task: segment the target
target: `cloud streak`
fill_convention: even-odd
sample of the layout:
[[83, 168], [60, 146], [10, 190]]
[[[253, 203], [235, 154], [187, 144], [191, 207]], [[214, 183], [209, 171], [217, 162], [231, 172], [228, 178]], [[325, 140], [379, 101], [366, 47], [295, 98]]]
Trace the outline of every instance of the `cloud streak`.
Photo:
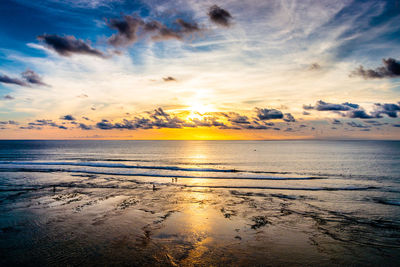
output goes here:
[[25, 86], [29, 87], [31, 85], [49, 86], [49, 85], [45, 83], [39, 75], [35, 72], [29, 69], [25, 70], [27, 71], [21, 73], [21, 78], [10, 78], [9, 76], [5, 75], [0, 75], [0, 83], [13, 84], [21, 86]]
[[37, 37], [37, 39], [45, 43], [47, 47], [51, 48], [53, 50], [62, 56], [70, 56], [74, 54], [81, 54], [95, 56], [103, 58], [106, 58], [106, 55], [102, 52], [92, 47], [88, 44], [82, 40], [77, 39], [73, 36], [61, 36], [54, 34], [44, 34]]

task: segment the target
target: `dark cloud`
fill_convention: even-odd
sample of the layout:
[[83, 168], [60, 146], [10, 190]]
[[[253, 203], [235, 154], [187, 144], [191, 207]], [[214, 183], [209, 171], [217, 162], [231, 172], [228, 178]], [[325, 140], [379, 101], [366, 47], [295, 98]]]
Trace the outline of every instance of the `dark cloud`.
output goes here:
[[92, 126], [87, 125], [83, 123], [80, 123], [78, 127], [83, 130], [91, 130], [92, 128]]
[[374, 117], [368, 114], [363, 110], [361, 109], [357, 109], [359, 110], [350, 110], [347, 114], [347, 115], [349, 118], [353, 118], [368, 119], [372, 118]]
[[353, 122], [348, 122], [347, 124], [352, 127], [359, 128], [369, 128], [370, 126], [357, 123], [352, 121]]
[[30, 84], [48, 86], [46, 83], [44, 83], [42, 79], [38, 74], [31, 70], [27, 69], [25, 72], [21, 73], [21, 79], [19, 78], [11, 78], [5, 75], [0, 75], [0, 83], [17, 84], [15, 85], [24, 86], [29, 86]]
[[12, 120], [8, 120], [10, 121], [0, 121], [1, 126], [2, 125], [5, 125], [9, 124], [10, 125], [19, 125], [19, 123]]
[[161, 78], [166, 82], [175, 81], [177, 81], [174, 77], [168, 76], [169, 77], [165, 77]]
[[383, 104], [377, 103], [375, 105], [375, 109], [372, 113], [372, 116], [376, 118], [382, 118], [382, 114], [386, 114], [389, 117], [393, 118], [397, 118], [398, 116], [398, 114], [396, 113], [400, 112], [400, 105], [387, 103]]
[[153, 22], [153, 26], [150, 31], [154, 33], [153, 37], [151, 38], [155, 41], [159, 41], [171, 39], [183, 40], [184, 37], [203, 30], [197, 24], [197, 23], [192, 22], [188, 22], [182, 19], [177, 19], [175, 23], [177, 27], [171, 28], [161, 23], [157, 22]]
[[303, 111], [303, 115], [310, 115], [312, 113], [305, 111]]
[[0, 75], [0, 83], [15, 84], [21, 86], [28, 86], [27, 82], [24, 81], [24, 80], [17, 78], [13, 78], [9, 77], [6, 75]]
[[109, 130], [114, 128], [112, 123], [111, 123], [107, 120], [103, 119], [102, 121], [97, 123], [96, 126], [98, 128], [104, 130]]
[[296, 121], [294, 117], [289, 113], [285, 113], [283, 119], [285, 122], [294, 122]]
[[257, 117], [261, 120], [281, 119], [283, 119], [283, 115], [284, 116], [282, 112], [278, 110], [274, 109], [269, 109], [265, 108], [265, 109], [256, 108], [257, 113]]
[[227, 27], [231, 25], [232, 16], [231, 15], [227, 10], [223, 9], [216, 5], [214, 5], [209, 8], [209, 10], [208, 15], [211, 21], [219, 25]]
[[198, 32], [202, 30], [198, 25], [197, 23], [193, 22], [188, 22], [182, 19], [177, 19], [176, 22], [180, 27], [180, 32], [185, 33], [189, 33]]
[[389, 123], [382, 123], [375, 120], [365, 120], [364, 122], [369, 124], [373, 126], [382, 126], [387, 124]]
[[126, 15], [119, 19], [110, 19], [108, 23], [109, 27], [118, 31], [107, 40], [112, 46], [127, 46], [132, 44], [139, 40], [139, 38], [145, 37], [147, 34], [151, 35], [152, 40], [157, 41], [172, 39], [182, 40], [186, 36], [203, 30], [194, 22], [189, 22], [180, 18], [175, 21], [174, 26], [176, 27], [169, 27], [158, 21], [154, 20], [147, 22], [138, 16]]
[[7, 100], [11, 100], [16, 99], [14, 97], [9, 95], [6, 95], [2, 97], [4, 98], [2, 99]]
[[164, 111], [160, 106], [159, 108], [155, 109], [153, 114], [152, 117], [155, 117], [153, 118], [158, 119], [158, 116], [161, 116], [167, 118], [169, 117], [169, 114]]
[[29, 69], [28, 69], [20, 75], [22, 75], [22, 76], [28, 83], [33, 84], [39, 85], [48, 86], [47, 84], [43, 82], [42, 78], [35, 72]]
[[263, 130], [271, 128], [265, 125], [247, 125], [243, 127], [245, 128], [243, 129], [256, 130]]
[[383, 65], [382, 67], [379, 67], [375, 69], [364, 69], [363, 65], [358, 67], [358, 68], [351, 72], [350, 76], [360, 76], [364, 78], [365, 79], [370, 79], [389, 78], [400, 77], [400, 62], [392, 58], [387, 58], [389, 59], [382, 59]]
[[28, 123], [28, 127], [19, 127], [22, 129], [40, 129], [42, 128], [37, 126], [49, 126], [61, 129], [68, 129], [68, 128], [62, 125], [60, 125], [56, 123], [51, 120], [39, 119], [34, 122]]
[[30, 125], [28, 126], [22, 126], [18, 128], [21, 129], [26, 129], [33, 130], [31, 129], [40, 130], [43, 128], [41, 127], [37, 127]]
[[334, 119], [332, 122], [332, 124], [339, 125], [343, 124], [342, 123], [340, 120]]
[[[398, 113], [400, 112], [400, 105], [396, 104], [388, 103], [380, 104], [382, 103], [376, 103], [374, 107], [374, 111], [369, 114], [361, 107], [357, 104], [347, 102], [339, 104], [328, 103], [321, 100], [316, 103], [316, 106], [308, 105], [303, 105], [303, 109], [309, 110], [314, 109], [320, 111], [332, 111], [338, 113], [344, 117], [364, 119], [378, 118], [382, 118], [383, 113], [389, 117], [394, 118], [398, 117]], [[346, 113], [342, 113], [341, 111], [346, 111]]]
[[320, 111], [347, 111], [359, 107], [359, 105], [347, 102], [340, 104], [338, 104], [328, 103], [321, 100], [317, 101], [315, 106], [309, 105], [303, 105], [303, 109], [307, 110], [311, 110], [314, 109]]
[[143, 20], [141, 18], [127, 15], [120, 19], [110, 19], [108, 23], [109, 27], [118, 31], [118, 33], [112, 35], [108, 40], [109, 43], [114, 46], [126, 46], [131, 44], [137, 41], [138, 37], [138, 31], [140, 26], [144, 24]]
[[38, 39], [43, 42], [49, 47], [55, 51], [60, 55], [65, 56], [70, 56], [74, 54], [82, 54], [91, 55], [99, 57], [104, 58], [106, 57], [104, 53], [98, 50], [93, 48], [88, 44], [83, 41], [84, 40], [77, 39], [73, 36], [64, 36], [44, 34], [45, 35], [38, 36]]
[[250, 121], [249, 121], [247, 116], [242, 116], [238, 114], [235, 114], [235, 115], [229, 118], [228, 120], [233, 123], [238, 124], [250, 124]]
[[71, 121], [75, 121], [76, 119], [71, 115], [67, 115], [63, 116], [59, 119]]
[[400, 124], [392, 124], [393, 127], [400, 127]]

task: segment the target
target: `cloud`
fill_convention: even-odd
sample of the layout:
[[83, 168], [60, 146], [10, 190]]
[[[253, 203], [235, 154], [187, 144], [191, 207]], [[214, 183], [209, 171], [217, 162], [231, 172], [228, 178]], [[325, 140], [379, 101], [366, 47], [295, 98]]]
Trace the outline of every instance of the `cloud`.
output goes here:
[[52, 35], [44, 34], [45, 35], [37, 36], [38, 40], [43, 41], [47, 46], [55, 51], [60, 55], [65, 56], [70, 56], [74, 54], [82, 54], [95, 56], [105, 58], [106, 56], [104, 53], [92, 47], [88, 44], [83, 41], [84, 40], [77, 39], [73, 36], [61, 36], [53, 34]]
[[347, 111], [359, 107], [359, 105], [347, 102], [340, 104], [338, 104], [328, 103], [321, 100], [317, 101], [315, 106], [309, 105], [303, 105], [303, 109], [308, 110], [315, 109], [313, 110], [324, 111]]
[[353, 118], [368, 119], [372, 118], [374, 117], [370, 115], [365, 112], [365, 110], [360, 109], [358, 110], [350, 110], [347, 114], [347, 115], [349, 118]]
[[379, 67], [375, 69], [364, 69], [363, 65], [358, 67], [358, 68], [351, 72], [350, 76], [360, 76], [364, 78], [365, 79], [370, 79], [391, 78], [400, 77], [400, 62], [392, 58], [387, 58], [389, 59], [382, 59], [383, 65], [382, 67]]
[[3, 99], [6, 100], [11, 100], [16, 99], [12, 96], [10, 95], [7, 95], [3, 96]]
[[96, 126], [98, 128], [104, 130], [109, 130], [114, 128], [113, 124], [108, 121], [109, 120], [103, 119], [102, 121], [97, 123]]
[[169, 77], [165, 77], [161, 78], [166, 82], [175, 81], [177, 81], [174, 77], [168, 76]]
[[39, 119], [34, 122], [28, 123], [28, 127], [20, 127], [20, 129], [40, 129], [42, 128], [37, 126], [49, 126], [57, 128], [67, 130], [65, 129], [69, 129], [68, 128], [62, 125], [59, 125], [51, 120]]
[[20, 75], [22, 75], [22, 76], [28, 83], [33, 84], [39, 85], [48, 86], [47, 84], [43, 82], [42, 78], [35, 72], [29, 69], [28, 69]]
[[312, 63], [309, 68], [309, 70], [320, 70], [321, 68], [320, 64], [316, 63]]
[[179, 18], [173, 24], [177, 27], [171, 28], [158, 21], [152, 20], [147, 22], [138, 16], [126, 15], [119, 19], [109, 19], [108, 25], [110, 28], [118, 31], [108, 39], [108, 43], [114, 46], [127, 46], [132, 44], [149, 34], [150, 34], [153, 41], [159, 41], [173, 39], [182, 40], [187, 35], [204, 30], [194, 22], [189, 22]]
[[271, 128], [265, 125], [247, 125], [243, 127], [246, 129], [253, 130], [263, 130]]
[[[203, 115], [199, 114], [200, 118], [186, 118], [187, 114], [183, 114], [183, 118], [178, 117], [183, 113], [170, 114], [160, 107], [150, 112], [145, 112], [146, 116], [142, 117], [127, 118], [123, 119], [119, 122], [115, 122], [104, 119], [96, 123], [95, 127], [102, 130], [121, 129], [125, 129], [134, 130], [139, 129], [182, 128], [189, 127], [193, 128], [202, 127], [216, 127], [220, 129], [230, 129], [239, 130], [243, 129], [256, 130], [266, 130], [271, 128], [274, 124], [272, 123], [266, 123], [257, 119], [255, 120], [250, 120], [248, 116], [233, 112], [226, 113], [220, 112], [209, 112]], [[282, 118], [284, 118], [288, 121], [295, 121], [292, 115], [287, 112], [284, 116], [282, 113]], [[82, 129], [87, 129], [84, 127], [79, 127]], [[229, 122], [225, 124], [224, 120]]]
[[19, 125], [19, 123], [15, 121], [11, 120], [7, 121], [0, 121], [0, 124], [3, 125], [9, 124], [10, 125]]
[[247, 116], [242, 116], [238, 114], [234, 114], [234, 116], [229, 118], [228, 120], [233, 123], [238, 124], [250, 124], [250, 121], [249, 121]]
[[231, 15], [227, 10], [223, 9], [216, 5], [214, 5], [209, 8], [209, 10], [208, 15], [211, 21], [216, 24], [227, 27], [231, 25], [232, 16]]
[[398, 114], [396, 113], [400, 112], [400, 105], [387, 103], [383, 104], [377, 103], [375, 105], [375, 109], [372, 113], [372, 116], [376, 118], [381, 118], [382, 116], [382, 114], [386, 114], [389, 117], [393, 118], [397, 118], [398, 116]]
[[138, 17], [134, 17], [129, 15], [125, 15], [122, 19], [110, 19], [108, 23], [109, 27], [118, 31], [118, 33], [112, 35], [108, 40], [109, 43], [114, 46], [126, 46], [136, 42], [138, 38], [137, 33], [139, 29], [139, 26], [143, 25], [144, 23], [142, 19]]
[[193, 22], [188, 22], [180, 18], [176, 20], [176, 23], [181, 26], [180, 32], [185, 33], [190, 33], [197, 32], [202, 30], [198, 25], [197, 23]]
[[357, 123], [352, 121], [353, 122], [348, 122], [347, 124], [352, 127], [359, 128], [369, 128], [370, 126]]
[[[382, 118], [383, 113], [389, 117], [394, 118], [398, 117], [398, 113], [400, 112], [400, 105], [391, 103], [385, 103], [383, 104], [379, 103], [375, 103], [373, 111], [369, 114], [361, 107], [357, 104], [347, 102], [340, 104], [327, 103], [321, 100], [316, 102], [316, 106], [308, 105], [303, 105], [303, 109], [308, 110], [314, 109], [320, 111], [330, 111], [337, 112], [345, 117], [354, 118], [365, 119], [378, 118]], [[339, 111], [346, 111], [346, 113], [342, 113]]]
[[374, 120], [367, 120], [363, 122], [373, 125], [371, 126], [382, 126], [387, 124], [389, 123], [382, 123], [378, 121]]
[[28, 86], [27, 82], [24, 81], [24, 80], [17, 78], [13, 78], [9, 77], [6, 75], [0, 75], [0, 83], [15, 84], [21, 86]]
[[342, 123], [340, 120], [334, 119], [332, 122], [332, 124], [339, 125], [343, 124]]
[[289, 113], [285, 113], [283, 119], [285, 122], [294, 122], [296, 121], [294, 117]]
[[83, 130], [91, 130], [92, 128], [92, 126], [87, 125], [83, 123], [80, 123], [78, 127]]
[[63, 116], [59, 119], [71, 121], [75, 121], [76, 119], [71, 115], [67, 115]]
[[281, 111], [274, 109], [266, 109], [268, 108], [262, 109], [256, 108], [257, 113], [257, 117], [261, 120], [281, 119], [283, 118], [283, 114]]
[[5, 75], [0, 75], [0, 83], [17, 84], [15, 85], [24, 86], [30, 86], [30, 84], [48, 86], [50, 86], [43, 82], [42, 78], [36, 73], [33, 71], [29, 69], [25, 70], [27, 71], [21, 73], [21, 79], [19, 78], [11, 78]]

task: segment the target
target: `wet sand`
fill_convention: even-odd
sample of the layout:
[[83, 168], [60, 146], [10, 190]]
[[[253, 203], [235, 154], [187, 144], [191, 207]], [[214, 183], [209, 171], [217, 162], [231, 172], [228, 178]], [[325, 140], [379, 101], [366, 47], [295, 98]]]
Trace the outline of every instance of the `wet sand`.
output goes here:
[[1, 266], [30, 265], [69, 265], [73, 266], [82, 265], [90, 266], [113, 265], [140, 266], [222, 266], [365, 265], [375, 265], [383, 263], [394, 266], [400, 262], [400, 225], [372, 219], [366, 220], [351, 213], [341, 212], [327, 208], [315, 197], [318, 192], [289, 192], [273, 190], [236, 190], [220, 188], [200, 188], [180, 186], [178, 180], [164, 185], [157, 184], [153, 190], [153, 183], [129, 183], [120, 182], [118, 187], [108, 187], [106, 182], [99, 188], [89, 182], [96, 176], [82, 175], [81, 179], [86, 179], [82, 186], [70, 184], [15, 191], [2, 192], [2, 222], [0, 248], [3, 256], [0, 260]]

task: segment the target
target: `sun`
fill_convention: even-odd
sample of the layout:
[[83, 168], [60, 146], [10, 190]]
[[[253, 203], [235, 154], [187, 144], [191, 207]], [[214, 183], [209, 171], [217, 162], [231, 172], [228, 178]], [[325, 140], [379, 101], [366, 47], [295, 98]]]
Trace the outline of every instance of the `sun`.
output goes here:
[[214, 110], [211, 105], [207, 105], [199, 102], [195, 102], [190, 104], [188, 109], [190, 112], [190, 113], [187, 118], [191, 120], [195, 119], [202, 120], [205, 113], [210, 112], [211, 112]]
[[191, 105], [190, 109], [192, 112], [196, 112], [202, 114], [207, 113], [205, 112], [210, 112], [211, 108], [207, 105], [205, 105], [201, 103], [193, 103], [195, 104]]

